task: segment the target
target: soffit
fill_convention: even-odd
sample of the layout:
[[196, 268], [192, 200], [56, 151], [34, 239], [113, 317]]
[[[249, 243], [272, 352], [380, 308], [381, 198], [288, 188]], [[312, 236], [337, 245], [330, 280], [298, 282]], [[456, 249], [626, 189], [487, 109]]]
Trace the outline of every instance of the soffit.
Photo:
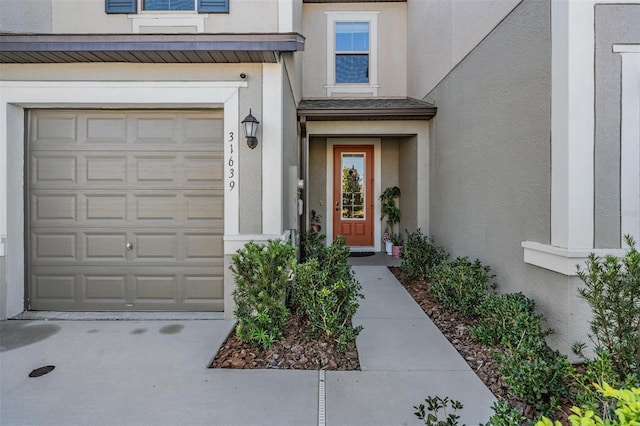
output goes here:
[[45, 34], [35, 35], [0, 34], [0, 63], [54, 63], [99, 62], [164, 63], [270, 63], [277, 63], [278, 53], [303, 51], [305, 38], [297, 33], [255, 33], [253, 34], [173, 34], [169, 35], [149, 34], [115, 34], [51, 35]]
[[341, 121], [364, 120], [429, 120], [435, 116], [437, 108], [432, 104], [411, 98], [371, 98], [345, 99], [326, 98], [322, 99], [307, 99], [300, 102], [298, 108], [298, 116], [303, 117], [307, 121]]

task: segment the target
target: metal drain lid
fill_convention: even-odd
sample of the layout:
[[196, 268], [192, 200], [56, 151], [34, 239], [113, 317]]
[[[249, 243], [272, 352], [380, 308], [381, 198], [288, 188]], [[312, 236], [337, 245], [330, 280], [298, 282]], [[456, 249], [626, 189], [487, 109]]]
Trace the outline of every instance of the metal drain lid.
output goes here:
[[29, 372], [29, 377], [34, 378], [36, 378], [44, 375], [49, 373], [50, 372], [55, 369], [55, 365], [47, 365], [49, 366], [45, 366], [35, 369], [30, 373]]

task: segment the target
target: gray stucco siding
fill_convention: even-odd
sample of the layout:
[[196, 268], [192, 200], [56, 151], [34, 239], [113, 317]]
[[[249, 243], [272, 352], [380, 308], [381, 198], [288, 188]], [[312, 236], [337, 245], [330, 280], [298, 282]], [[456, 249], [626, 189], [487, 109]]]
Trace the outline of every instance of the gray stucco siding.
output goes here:
[[455, 256], [462, 255], [479, 258], [492, 267], [497, 276], [501, 291], [520, 291], [534, 294], [534, 283], [529, 281], [532, 268], [523, 262], [521, 242], [527, 240], [550, 243], [550, 126], [551, 70], [550, 1], [525, 0], [490, 34], [424, 99], [438, 107], [438, 115], [432, 120], [430, 158], [430, 233]]
[[620, 248], [621, 218], [623, 214], [639, 214], [640, 212], [621, 212], [620, 187], [620, 158], [621, 154], [620, 135], [621, 100], [620, 96], [621, 78], [621, 61], [620, 54], [612, 52], [612, 45], [618, 43], [640, 43], [640, 5], [600, 4], [595, 6], [595, 165], [595, 247], [600, 248]]

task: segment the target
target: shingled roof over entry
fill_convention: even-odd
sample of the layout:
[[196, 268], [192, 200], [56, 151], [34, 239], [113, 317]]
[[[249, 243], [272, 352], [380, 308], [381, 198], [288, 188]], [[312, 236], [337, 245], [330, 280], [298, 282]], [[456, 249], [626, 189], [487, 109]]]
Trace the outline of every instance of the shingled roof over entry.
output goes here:
[[298, 116], [304, 116], [307, 121], [383, 120], [429, 120], [435, 116], [437, 108], [432, 104], [411, 98], [370, 98], [344, 99], [326, 98], [324, 99], [307, 99], [300, 102], [298, 108]]

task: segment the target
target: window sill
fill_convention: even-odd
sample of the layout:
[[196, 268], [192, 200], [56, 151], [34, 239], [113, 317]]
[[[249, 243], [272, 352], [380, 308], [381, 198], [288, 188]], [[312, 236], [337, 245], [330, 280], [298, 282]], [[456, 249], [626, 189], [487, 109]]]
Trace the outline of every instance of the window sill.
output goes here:
[[192, 11], [185, 12], [149, 13], [144, 13], [133, 15], [127, 15], [132, 22], [132, 29], [133, 33], [142, 33], [144, 28], [163, 27], [192, 27], [196, 33], [200, 33], [204, 32], [204, 21], [208, 18], [208, 14], [198, 14]]
[[525, 241], [521, 244], [524, 250], [524, 262], [536, 266], [546, 269], [568, 276], [577, 276], [577, 266], [583, 267], [588, 258], [589, 254], [594, 253], [598, 256], [604, 256], [610, 254], [617, 256], [623, 256], [625, 251], [621, 249], [571, 249], [563, 248], [531, 241]]
[[339, 85], [325, 85], [324, 87], [327, 92], [327, 96], [332, 96], [335, 94], [350, 94], [362, 96], [365, 95], [374, 96], [378, 96], [378, 91], [379, 85], [375, 84], [341, 84]]

